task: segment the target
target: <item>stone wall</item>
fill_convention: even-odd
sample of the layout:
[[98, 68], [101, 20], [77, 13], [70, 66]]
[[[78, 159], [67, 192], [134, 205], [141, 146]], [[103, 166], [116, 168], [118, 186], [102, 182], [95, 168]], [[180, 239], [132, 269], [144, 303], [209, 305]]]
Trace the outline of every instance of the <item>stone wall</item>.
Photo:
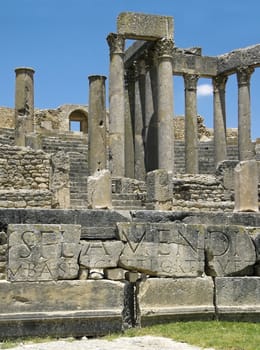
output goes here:
[[[259, 240], [260, 220], [258, 214], [213, 214], [154, 211], [118, 212], [102, 210], [86, 210], [82, 211], [62, 210], [36, 210], [32, 211], [19, 209], [15, 213], [10, 210], [0, 210], [0, 291], [0, 305], [3, 315], [0, 321], [0, 337], [26, 335], [98, 335], [122, 328], [174, 320], [201, 319], [249, 319], [259, 321], [260, 313]], [[86, 237], [86, 232], [92, 225], [99, 234], [89, 233]], [[24, 321], [29, 319], [34, 323], [34, 328]]]
[[5, 107], [0, 107], [0, 127], [3, 128], [13, 128], [15, 127], [14, 118], [14, 110], [13, 108]]
[[12, 147], [8, 145], [0, 145], [0, 206], [5, 208], [42, 207], [51, 207], [52, 194], [49, 189], [50, 187], [50, 156], [42, 151], [35, 151], [28, 148]]

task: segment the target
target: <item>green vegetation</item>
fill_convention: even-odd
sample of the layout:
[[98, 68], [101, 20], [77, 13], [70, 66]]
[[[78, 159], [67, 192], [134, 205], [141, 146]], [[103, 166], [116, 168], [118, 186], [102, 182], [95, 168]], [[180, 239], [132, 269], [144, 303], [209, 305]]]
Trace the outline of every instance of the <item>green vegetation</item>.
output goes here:
[[161, 336], [171, 338], [177, 341], [184, 342], [206, 348], [213, 347], [211, 348], [222, 350], [260, 350], [260, 323], [230, 322], [225, 322], [213, 321], [211, 322], [180, 322], [158, 325], [137, 329], [131, 329], [126, 331], [123, 336], [129, 336], [129, 337], [146, 335]]

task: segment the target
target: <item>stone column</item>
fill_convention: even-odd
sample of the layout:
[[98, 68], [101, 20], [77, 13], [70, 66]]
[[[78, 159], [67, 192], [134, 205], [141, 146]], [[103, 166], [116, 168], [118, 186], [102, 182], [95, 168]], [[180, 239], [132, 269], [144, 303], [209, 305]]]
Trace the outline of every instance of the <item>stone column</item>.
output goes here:
[[106, 162], [107, 162], [106, 121], [106, 107], [105, 88], [105, 84], [106, 76], [93, 75], [95, 76], [89, 76], [89, 104], [88, 127], [88, 159], [89, 175], [93, 175], [97, 171], [108, 168]]
[[34, 132], [34, 77], [34, 69], [25, 67], [20, 67], [15, 69], [16, 77], [15, 100], [15, 144], [18, 146], [26, 146], [26, 134]]
[[213, 78], [214, 96], [214, 145], [215, 165], [217, 168], [218, 163], [222, 161], [227, 160], [227, 151], [226, 128], [226, 117], [225, 94], [225, 88], [227, 80], [227, 76], [220, 76], [220, 75]]
[[134, 117], [135, 83], [135, 70], [133, 65], [126, 70], [125, 75], [125, 133], [125, 153], [127, 156], [127, 160], [125, 164], [125, 176], [129, 178], [134, 178]]
[[163, 38], [163, 39], [157, 41], [156, 45], [156, 49], [158, 64], [158, 168], [173, 172], [174, 170], [174, 144], [173, 121], [173, 80], [172, 59], [174, 44], [172, 40]]
[[135, 71], [136, 75], [135, 76], [135, 108], [134, 131], [134, 139], [135, 171], [135, 179], [142, 180], [144, 181], [146, 173], [145, 167], [144, 142], [145, 114], [144, 109], [145, 103], [144, 99], [145, 99], [144, 93], [145, 89], [145, 64], [143, 60], [139, 60], [141, 61], [136, 62]]
[[185, 90], [185, 168], [186, 173], [193, 174], [197, 174], [199, 170], [198, 161], [198, 137], [197, 114], [197, 83], [199, 76], [194, 74], [184, 74]]
[[238, 145], [239, 159], [240, 161], [253, 159], [254, 155], [253, 154], [253, 149], [251, 141], [251, 122], [250, 99], [250, 79], [252, 72], [253, 74], [254, 69], [250, 67], [242, 67], [237, 70], [238, 92]]
[[159, 168], [158, 163], [158, 109], [157, 102], [158, 91], [158, 86], [157, 79], [158, 81], [157, 65], [155, 59], [155, 54], [154, 50], [150, 50], [145, 54], [146, 64], [145, 91], [145, 164], [147, 172], [158, 169]]
[[122, 35], [112, 33], [108, 35], [107, 39], [110, 49], [110, 70], [109, 87], [110, 125], [109, 130], [110, 136], [109, 134], [110, 169], [113, 176], [125, 176], [125, 132], [124, 109], [124, 48], [125, 40]]

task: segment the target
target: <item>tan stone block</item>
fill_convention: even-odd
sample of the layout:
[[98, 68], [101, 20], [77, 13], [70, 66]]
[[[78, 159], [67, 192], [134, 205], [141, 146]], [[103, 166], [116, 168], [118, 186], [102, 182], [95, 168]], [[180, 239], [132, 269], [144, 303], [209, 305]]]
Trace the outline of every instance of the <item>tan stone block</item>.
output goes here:
[[154, 15], [149, 15], [141, 13], [127, 12], [123, 12], [118, 16], [117, 21], [117, 32], [125, 36], [126, 38], [131, 39], [152, 40], [162, 38], [166, 38], [173, 39], [173, 17]]
[[107, 170], [100, 170], [102, 171], [97, 171], [93, 176], [89, 176], [88, 179], [88, 197], [89, 207], [95, 209], [113, 208], [112, 207], [112, 182], [110, 172]]
[[241, 211], [252, 211], [257, 212], [259, 211], [258, 198], [258, 168], [256, 160], [249, 160], [247, 161], [243, 161], [238, 164], [235, 168], [234, 172], [235, 176], [235, 207], [234, 211], [240, 212]]
[[208, 277], [202, 278], [171, 278], [163, 279], [153, 278], [139, 283], [138, 301], [140, 312], [141, 325], [165, 320], [164, 321], [176, 318], [192, 318], [201, 317], [202, 313], [206, 317], [212, 317], [215, 311], [213, 303], [213, 293], [214, 287], [212, 279]]

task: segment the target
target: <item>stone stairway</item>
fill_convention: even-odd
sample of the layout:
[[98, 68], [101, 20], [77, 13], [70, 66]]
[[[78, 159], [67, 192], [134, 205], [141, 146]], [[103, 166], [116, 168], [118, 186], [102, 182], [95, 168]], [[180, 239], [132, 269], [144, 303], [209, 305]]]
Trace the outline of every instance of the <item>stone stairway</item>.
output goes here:
[[119, 210], [139, 210], [144, 209], [144, 205], [146, 196], [146, 189], [144, 181], [139, 181], [134, 179], [124, 178], [112, 178], [112, 205], [114, 209]]
[[86, 209], [88, 204], [87, 199], [87, 186], [88, 164], [88, 149], [87, 140], [86, 136], [80, 136], [72, 134], [63, 134], [53, 137], [44, 137], [42, 142], [44, 151], [50, 153], [54, 153], [62, 150], [63, 151], [68, 154], [70, 161], [70, 201], [72, 209]]

